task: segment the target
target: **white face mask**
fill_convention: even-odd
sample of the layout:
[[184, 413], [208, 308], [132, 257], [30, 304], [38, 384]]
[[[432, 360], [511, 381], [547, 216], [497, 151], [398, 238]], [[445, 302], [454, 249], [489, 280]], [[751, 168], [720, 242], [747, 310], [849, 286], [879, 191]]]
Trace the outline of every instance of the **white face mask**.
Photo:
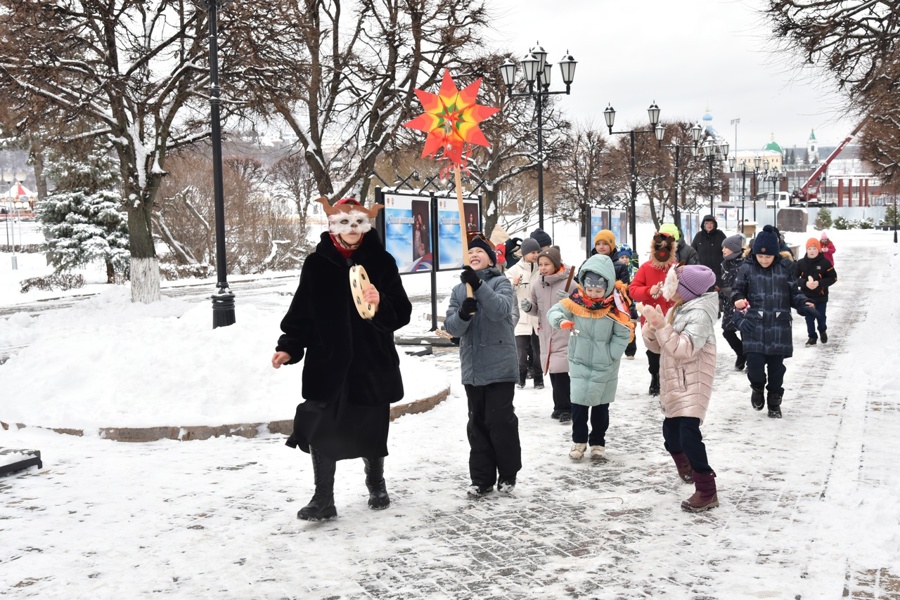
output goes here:
[[372, 227], [370, 218], [363, 212], [357, 210], [353, 210], [349, 212], [341, 212], [329, 216], [329, 231], [334, 235], [346, 234], [356, 232], [361, 234], [370, 231]]

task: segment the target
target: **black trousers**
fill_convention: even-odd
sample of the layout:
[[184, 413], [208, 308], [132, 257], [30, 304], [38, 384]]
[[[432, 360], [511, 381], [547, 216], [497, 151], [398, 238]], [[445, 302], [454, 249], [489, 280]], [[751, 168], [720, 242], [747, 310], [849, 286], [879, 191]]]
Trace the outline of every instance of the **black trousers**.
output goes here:
[[519, 378], [519, 383], [524, 385], [528, 368], [531, 366], [534, 373], [534, 383], [543, 383], [543, 370], [540, 363], [540, 344], [538, 335], [534, 333], [530, 335], [521, 335], [515, 336], [518, 360]]
[[660, 367], [660, 355], [656, 353], [646, 349], [646, 354], [648, 358], [648, 370], [650, 374], [658, 376]]
[[[587, 443], [591, 446], [599, 445], [605, 447], [605, 434], [609, 427], [609, 404], [602, 404], [592, 407], [576, 404], [572, 404], [572, 443]], [[590, 433], [588, 429], [588, 421], [590, 421]]]
[[552, 392], [554, 405], [554, 410], [565, 412], [571, 412], [572, 408], [570, 397], [570, 393], [571, 381], [568, 373], [550, 373], [549, 376], [552, 388]]
[[664, 418], [662, 429], [666, 450], [672, 453], [684, 452], [690, 463], [692, 469], [697, 472], [708, 473], [713, 470], [709, 465], [705, 445], [702, 440], [702, 435], [700, 431], [700, 419], [693, 417]]
[[468, 416], [467, 433], [470, 446], [469, 467], [471, 480], [474, 485], [491, 486], [497, 481], [498, 475], [501, 480], [514, 480], [521, 467], [521, 449], [518, 430], [518, 421], [513, 407], [514, 382], [503, 382], [481, 386], [465, 385], [468, 403]]
[[747, 354], [747, 375], [750, 382], [751, 386], [761, 388], [765, 386], [768, 391], [779, 395], [783, 395], [783, 384], [786, 368], [783, 363], [784, 356], [778, 355], [767, 355], [760, 353], [751, 352]]
[[743, 356], [743, 346], [742, 341], [737, 331], [733, 331], [723, 330], [723, 337], [738, 357]]

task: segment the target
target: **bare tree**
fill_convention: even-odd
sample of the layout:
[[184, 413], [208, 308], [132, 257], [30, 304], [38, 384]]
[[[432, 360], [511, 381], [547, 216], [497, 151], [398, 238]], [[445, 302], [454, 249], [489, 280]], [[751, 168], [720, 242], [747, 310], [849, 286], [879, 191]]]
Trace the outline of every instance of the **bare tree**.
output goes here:
[[286, 199], [292, 203], [296, 210], [298, 217], [298, 234], [301, 239], [305, 239], [308, 229], [307, 220], [309, 208], [318, 196], [316, 186], [307, 162], [301, 154], [289, 154], [276, 162], [270, 169], [273, 196]]

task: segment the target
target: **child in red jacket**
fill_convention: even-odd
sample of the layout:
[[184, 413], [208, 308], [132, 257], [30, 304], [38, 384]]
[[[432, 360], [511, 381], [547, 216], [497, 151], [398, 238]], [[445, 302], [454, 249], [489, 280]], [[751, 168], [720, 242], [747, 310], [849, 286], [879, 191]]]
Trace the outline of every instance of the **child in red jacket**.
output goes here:
[[[675, 238], [665, 233], [658, 232], [652, 237], [651, 254], [651, 259], [641, 265], [628, 289], [629, 294], [634, 301], [658, 307], [665, 315], [673, 303], [662, 296], [662, 287], [669, 269], [675, 263], [676, 247], [676, 242]], [[646, 353], [648, 358], [648, 369], [651, 375], [651, 382], [648, 393], [652, 396], [658, 396], [660, 391], [659, 376], [660, 355], [648, 349]], [[645, 327], [645, 319], [641, 316], [641, 326]]]

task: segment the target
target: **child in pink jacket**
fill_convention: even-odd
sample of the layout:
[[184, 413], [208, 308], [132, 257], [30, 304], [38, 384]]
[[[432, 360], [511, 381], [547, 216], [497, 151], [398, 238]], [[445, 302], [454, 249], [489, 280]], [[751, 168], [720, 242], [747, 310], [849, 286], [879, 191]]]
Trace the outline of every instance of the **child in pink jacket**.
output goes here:
[[716, 284], [715, 272], [703, 265], [688, 265], [669, 269], [663, 289], [663, 296], [674, 303], [665, 316], [657, 306], [644, 305], [642, 312], [648, 326], [641, 331], [647, 349], [660, 353], [660, 406], [665, 416], [663, 424], [664, 445], [671, 455], [684, 482], [695, 484], [696, 492], [681, 504], [682, 509], [691, 512], [702, 512], [718, 506], [714, 470], [710, 467], [699, 427], [705, 418], [711, 394], [716, 364], [716, 337], [715, 324], [718, 316], [719, 304], [717, 292], [709, 290]]

